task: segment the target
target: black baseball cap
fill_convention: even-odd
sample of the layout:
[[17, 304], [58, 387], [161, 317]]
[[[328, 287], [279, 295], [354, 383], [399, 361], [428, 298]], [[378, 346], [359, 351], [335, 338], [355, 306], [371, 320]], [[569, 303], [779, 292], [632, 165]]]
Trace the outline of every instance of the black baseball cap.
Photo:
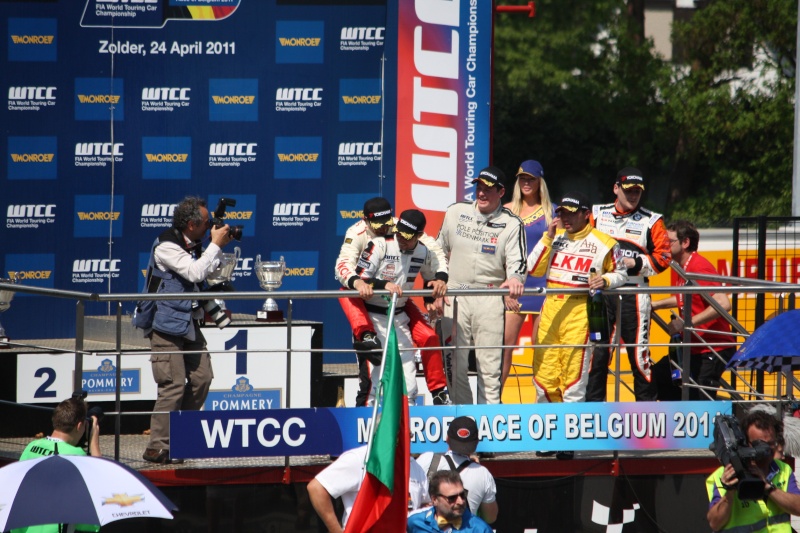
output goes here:
[[561, 209], [565, 209], [571, 212], [576, 212], [579, 210], [591, 210], [592, 205], [587, 196], [580, 192], [570, 192], [565, 195], [558, 204], [557, 211]]
[[471, 181], [474, 183], [481, 181], [489, 186], [498, 186], [505, 189], [506, 177], [502, 170], [492, 165], [481, 170], [477, 177]]
[[475, 452], [479, 440], [477, 424], [472, 418], [465, 416], [455, 418], [450, 424], [447, 433], [449, 446], [452, 451], [461, 455], [468, 456]]
[[426, 220], [425, 216], [421, 211], [414, 209], [409, 209], [401, 213], [397, 223], [395, 231], [408, 240], [413, 239], [416, 234], [425, 230]]
[[629, 189], [633, 187], [639, 187], [643, 190], [645, 189], [644, 178], [641, 171], [634, 167], [625, 167], [617, 173], [617, 179], [616, 183], [624, 189]]
[[376, 229], [388, 223], [392, 220], [392, 211], [390, 203], [384, 197], [374, 197], [365, 202], [363, 210], [364, 217], [372, 227]]

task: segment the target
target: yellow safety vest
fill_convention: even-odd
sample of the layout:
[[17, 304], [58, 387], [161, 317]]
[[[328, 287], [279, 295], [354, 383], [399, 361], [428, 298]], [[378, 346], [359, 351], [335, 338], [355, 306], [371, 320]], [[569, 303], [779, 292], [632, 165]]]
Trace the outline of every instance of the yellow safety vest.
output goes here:
[[[728, 533], [791, 533], [790, 514], [770, 500], [753, 500], [741, 501], [736, 493], [734, 500], [730, 519], [721, 531]], [[786, 463], [776, 460], [779, 469], [771, 480], [774, 486], [781, 490], [786, 491], [793, 471]], [[709, 500], [713, 499], [715, 487], [723, 498], [727, 492], [722, 486], [721, 479], [724, 467], [720, 467], [706, 479], [706, 484]]]

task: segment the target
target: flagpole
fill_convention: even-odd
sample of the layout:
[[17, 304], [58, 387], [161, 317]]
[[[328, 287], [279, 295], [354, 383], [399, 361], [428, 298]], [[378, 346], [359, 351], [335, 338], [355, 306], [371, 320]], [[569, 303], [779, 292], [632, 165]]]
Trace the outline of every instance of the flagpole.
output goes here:
[[[369, 457], [372, 446], [375, 433], [377, 412], [380, 397], [383, 387], [382, 377], [384, 372], [388, 346], [388, 336], [389, 328], [393, 326], [394, 312], [397, 298], [397, 294], [393, 293], [387, 313], [388, 320], [387, 323], [387, 337], [384, 339], [383, 348], [381, 369], [373, 404], [373, 410], [371, 419], [370, 430], [364, 462], [364, 465]], [[363, 465], [362, 471], [366, 468]]]

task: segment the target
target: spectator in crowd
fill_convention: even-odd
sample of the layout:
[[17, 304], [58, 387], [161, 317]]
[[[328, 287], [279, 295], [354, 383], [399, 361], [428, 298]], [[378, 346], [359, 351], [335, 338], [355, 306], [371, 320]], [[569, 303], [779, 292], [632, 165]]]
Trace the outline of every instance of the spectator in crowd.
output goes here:
[[471, 512], [490, 524], [496, 521], [498, 513], [498, 505], [496, 499], [496, 485], [493, 477], [487, 468], [470, 459], [475, 454], [479, 441], [478, 429], [476, 422], [468, 416], [461, 416], [454, 419], [448, 426], [446, 441], [449, 449], [445, 454], [429, 452], [425, 452], [418, 457], [417, 461], [422, 468], [427, 471], [430, 478], [438, 470], [452, 470], [460, 474], [464, 487], [468, 493], [468, 502]]
[[[359, 369], [359, 390], [356, 397], [356, 406], [366, 405], [371, 383], [371, 366], [368, 355], [377, 353], [382, 347], [363, 302], [373, 297], [373, 286], [362, 282], [356, 272], [357, 263], [369, 240], [390, 234], [397, 221], [392, 216], [391, 204], [381, 196], [366, 200], [363, 210], [363, 218], [348, 228], [336, 263], [335, 276], [345, 289], [357, 289], [360, 297], [340, 298], [339, 301], [352, 328]], [[449, 403], [441, 350], [421, 350], [421, 358], [427, 387], [436, 405]], [[413, 301], [408, 300], [405, 309], [414, 343], [417, 347], [430, 347], [439, 346], [439, 340], [426, 318]], [[434, 239], [424, 233], [418, 238], [438, 259], [440, 264], [446, 264], [446, 259], [440, 247]], [[429, 315], [433, 318], [441, 311], [441, 300], [437, 305], [432, 296], [424, 298]]]
[[[501, 205], [506, 179], [503, 171], [495, 167], [483, 168], [473, 181], [476, 185], [475, 202], [459, 202], [448, 207], [437, 239], [449, 261], [449, 288], [464, 289], [508, 288], [510, 298], [519, 298], [524, 289], [526, 241], [522, 221]], [[442, 345], [459, 346], [455, 349], [445, 349], [445, 371], [451, 398], [457, 404], [473, 404], [472, 392], [467, 378], [469, 351], [474, 345], [478, 377], [477, 404], [500, 404], [502, 360], [502, 345], [504, 338], [505, 298], [497, 295], [456, 297], [458, 303], [457, 324], [453, 320], [453, 307], [446, 304], [444, 317], [440, 322], [443, 339]]]
[[800, 491], [791, 467], [773, 456], [782, 438], [783, 424], [775, 416], [760, 410], [751, 410], [742, 421], [741, 428], [749, 447], [758, 441], [765, 443], [772, 448], [774, 453], [748, 463], [747, 467], [754, 478], [764, 480], [764, 498], [756, 500], [741, 500], [738, 492], [739, 480], [732, 464], [721, 466], [707, 478], [706, 485], [709, 501], [707, 519], [712, 531], [735, 531], [762, 532], [793, 531], [790, 522], [791, 515], [800, 515]]
[[[529, 274], [537, 276], [546, 275], [547, 288], [582, 288], [597, 290], [618, 287], [626, 281], [625, 269], [620, 259], [619, 245], [614, 239], [592, 227], [589, 222], [591, 205], [586, 196], [578, 192], [566, 194], [559, 203], [557, 215], [528, 258]], [[536, 344], [543, 346], [534, 350], [533, 371], [538, 403], [563, 402], [584, 402], [591, 360], [591, 347], [588, 342], [587, 294], [547, 294], [545, 299]], [[564, 452], [555, 454], [559, 459], [572, 459], [574, 452]], [[597, 276], [590, 277], [590, 268], [596, 269]], [[565, 229], [556, 230], [560, 221]]]
[[[521, 219], [524, 225], [527, 245], [526, 256], [530, 253], [555, 216], [555, 207], [551, 201], [541, 164], [534, 160], [528, 160], [521, 163], [516, 175], [517, 179], [514, 187], [511, 201], [504, 206]], [[545, 295], [523, 295], [518, 300], [506, 295], [505, 300], [506, 308], [504, 345], [509, 346], [517, 344], [521, 327], [528, 316], [532, 321], [532, 338], [535, 339], [541, 309]], [[504, 348], [501, 385], [504, 386], [512, 365], [513, 348]], [[525, 282], [525, 289], [545, 288], [545, 277], [536, 277], [528, 275]]]
[[[144, 330], [145, 336], [150, 338], [152, 354], [150, 358], [154, 380], [157, 385], [157, 397], [151, 418], [150, 439], [142, 458], [147, 461], [163, 464], [184, 462], [169, 455], [169, 412], [179, 410], [199, 410], [205, 402], [213, 376], [212, 367], [201, 325], [205, 313], [198, 301], [198, 294], [205, 286], [205, 280], [219, 265], [223, 247], [233, 240], [228, 224], [212, 227], [205, 200], [195, 197], [186, 197], [174, 209], [172, 227], [160, 234], [153, 244], [144, 287], [148, 293], [176, 293], [185, 299], [140, 302], [134, 315], [133, 325]], [[202, 241], [211, 227], [211, 243], [203, 250]]]
[[[719, 343], [731, 343], [734, 339], [731, 333], [730, 323], [725, 320], [714, 307], [708, 304], [700, 294], [693, 294], [691, 298], [691, 326], [699, 331], [693, 331], [692, 342], [701, 342], [703, 345], [691, 347], [690, 374], [697, 385], [713, 388], [704, 390], [712, 399], [716, 399], [716, 392], [726, 365], [736, 351], [735, 346], [719, 347]], [[699, 233], [694, 225], [687, 221], [681, 220], [667, 225], [667, 231], [673, 259], [688, 273], [702, 274], [718, 276], [718, 272], [708, 260], [697, 252], [699, 241]], [[678, 308], [681, 314], [669, 323], [669, 335], [683, 332], [687, 317], [683, 316], [684, 302], [686, 294], [677, 295], [654, 301], [652, 306], [654, 310]], [[728, 313], [732, 307], [727, 293], [719, 292], [710, 296]], [[708, 398], [696, 388], [692, 388], [689, 393], [690, 399], [695, 400]], [[720, 282], [698, 281], [699, 286], [721, 286]], [[675, 281], [674, 286], [685, 286], [685, 280], [679, 278]]]
[[[645, 188], [645, 181], [641, 171], [632, 167], [626, 167], [619, 171], [613, 189], [616, 199], [613, 203], [593, 206], [592, 224], [602, 232], [614, 238], [619, 244], [628, 278], [627, 286], [645, 287], [649, 285], [648, 278], [666, 270], [670, 262], [670, 247], [661, 213], [653, 212], [640, 206]], [[652, 375], [652, 363], [648, 347], [650, 327], [651, 297], [646, 293], [621, 295], [621, 317], [616, 317], [618, 296], [605, 296], [610, 325], [615, 323], [623, 342], [628, 345], [626, 349], [633, 377], [634, 394], [637, 401], [655, 401], [657, 397], [657, 388]], [[586, 401], [606, 401], [608, 372], [612, 351], [607, 347], [595, 347], [593, 354], [593, 361], [586, 393]]]
[[[313, 507], [329, 532], [334, 533], [342, 533], [346, 524], [364, 477], [367, 448], [366, 445], [345, 452], [318, 474], [314, 479], [310, 481], [307, 488], [310, 500]], [[428, 481], [424, 471], [412, 457], [410, 463], [409, 488], [408, 492], [409, 510], [419, 509], [431, 503], [428, 493]], [[340, 525], [333, 503], [332, 499], [341, 498], [344, 507], [344, 511]]]
[[492, 528], [484, 521], [470, 512], [468, 501], [468, 494], [463, 485], [459, 474], [452, 470], [442, 470], [435, 473], [429, 481], [429, 494], [433, 503], [433, 507], [411, 514], [408, 519], [407, 528], [407, 533], [451, 533], [455, 531], [462, 533], [492, 533]]
[[[394, 232], [383, 237], [377, 237], [367, 243], [355, 271], [358, 278], [353, 286], [359, 290], [365, 286], [380, 290], [386, 290], [398, 296], [393, 318], [387, 316], [389, 302], [381, 296], [374, 295], [363, 303], [379, 339], [385, 342], [389, 331], [389, 320], [393, 321], [405, 377], [409, 403], [414, 406], [417, 393], [416, 374], [416, 364], [414, 359], [412, 333], [409, 328], [409, 318], [405, 311], [409, 303], [408, 298], [403, 296], [403, 289], [412, 289], [418, 275], [422, 275], [424, 286], [433, 289], [433, 298], [441, 300], [446, 292], [448, 275], [446, 264], [440, 264], [438, 257], [420, 242], [426, 223], [425, 214], [415, 209], [403, 211], [396, 224]], [[368, 356], [373, 366], [368, 405], [372, 405], [379, 382], [382, 353], [371, 352]], [[434, 330], [428, 326], [427, 338], [436, 339]]]

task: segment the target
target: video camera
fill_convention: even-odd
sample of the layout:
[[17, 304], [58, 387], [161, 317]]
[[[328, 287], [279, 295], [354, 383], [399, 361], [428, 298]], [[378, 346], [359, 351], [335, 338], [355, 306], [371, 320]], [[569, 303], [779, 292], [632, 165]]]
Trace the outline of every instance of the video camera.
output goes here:
[[741, 500], [758, 500], [763, 499], [765, 485], [763, 480], [751, 473], [749, 469], [750, 465], [773, 455], [773, 451], [770, 445], [758, 439], [749, 445], [737, 419], [731, 415], [717, 415], [715, 419], [714, 440], [709, 449], [714, 452], [719, 461], [725, 466], [732, 463], [738, 482], [738, 495]]
[[[220, 199], [216, 208], [212, 215], [211, 222], [213, 226], [218, 228], [225, 225], [224, 216], [225, 216], [227, 207], [236, 207], [236, 199], [221, 198]], [[241, 225], [232, 225], [229, 229], [229, 235], [234, 239], [241, 242], [243, 226]]]

